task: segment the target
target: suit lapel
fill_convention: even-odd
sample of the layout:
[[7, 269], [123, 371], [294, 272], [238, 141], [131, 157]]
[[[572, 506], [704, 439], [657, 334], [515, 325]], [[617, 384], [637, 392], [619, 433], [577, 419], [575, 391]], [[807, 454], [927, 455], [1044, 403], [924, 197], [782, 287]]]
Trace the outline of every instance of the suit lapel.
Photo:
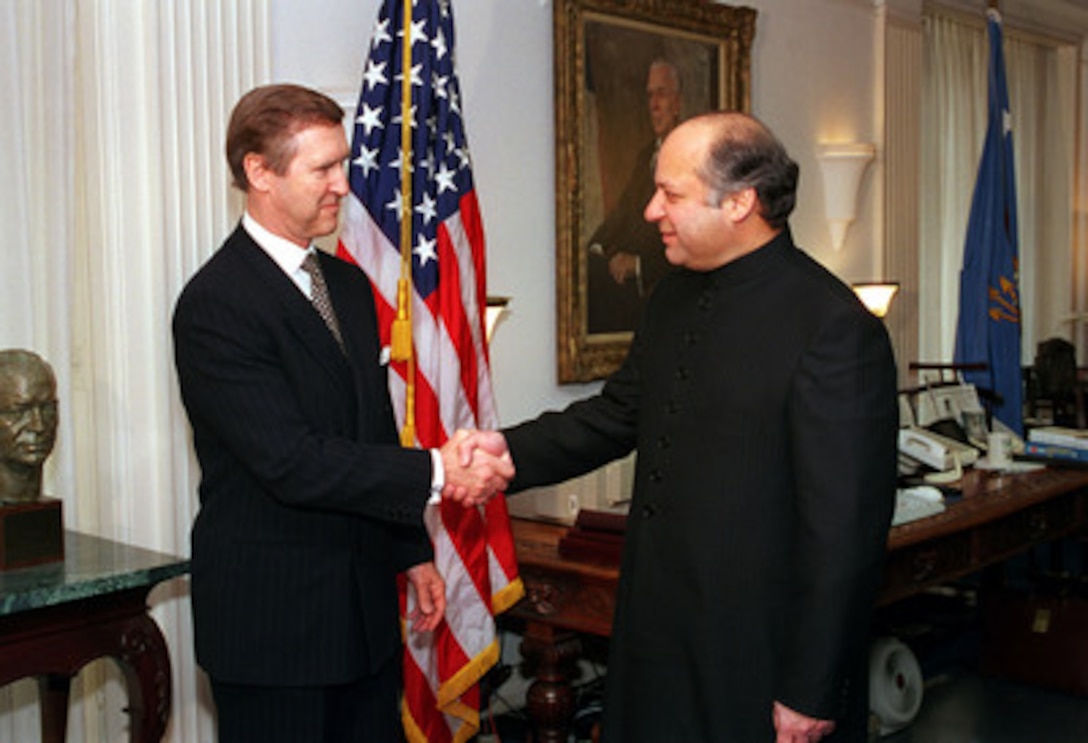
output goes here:
[[347, 368], [346, 360], [335, 339], [309, 301], [292, 281], [240, 226], [234, 235], [239, 238], [235, 243], [250, 273], [265, 287], [266, 293], [281, 313], [285, 325], [297, 338], [306, 351], [339, 382], [343, 382]]
[[366, 293], [366, 284], [362, 282], [349, 282], [338, 264], [342, 263], [340, 259], [327, 256], [320, 256], [326, 283], [331, 301], [339, 323], [346, 353], [353, 366], [373, 364], [375, 359], [366, 357], [377, 344], [372, 334], [376, 331], [376, 320], [370, 295]]
[[392, 406], [389, 401], [389, 362], [380, 358], [382, 351], [375, 303], [369, 281], [358, 266], [349, 266], [336, 258], [322, 256], [322, 265], [330, 268], [324, 273], [330, 296], [339, 321], [341, 331], [352, 370], [359, 402], [360, 430], [375, 432], [381, 441], [396, 443], [398, 439]]

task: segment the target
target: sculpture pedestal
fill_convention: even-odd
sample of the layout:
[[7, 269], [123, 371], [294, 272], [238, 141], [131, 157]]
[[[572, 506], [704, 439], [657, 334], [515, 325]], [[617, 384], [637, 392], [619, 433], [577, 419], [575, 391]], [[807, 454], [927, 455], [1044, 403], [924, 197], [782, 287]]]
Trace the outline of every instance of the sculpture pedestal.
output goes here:
[[44, 497], [32, 502], [0, 505], [0, 571], [64, 560], [64, 549], [62, 503], [59, 499]]

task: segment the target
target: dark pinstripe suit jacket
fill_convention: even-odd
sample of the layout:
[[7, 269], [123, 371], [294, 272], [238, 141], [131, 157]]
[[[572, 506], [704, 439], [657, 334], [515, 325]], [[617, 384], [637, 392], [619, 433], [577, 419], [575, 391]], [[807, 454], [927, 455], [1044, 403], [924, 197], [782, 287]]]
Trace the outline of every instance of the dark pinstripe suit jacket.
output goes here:
[[202, 472], [199, 513], [192, 531], [192, 594], [197, 662], [218, 682], [281, 685], [329, 685], [358, 678], [388, 659], [399, 644], [395, 573], [432, 557], [421, 517], [430, 489], [431, 465], [427, 451], [400, 449], [389, 399], [369, 281], [358, 268], [324, 255], [322, 265], [347, 349], [346, 359], [317, 313], [295, 285], [239, 225], [217, 253], [194, 275], [178, 299], [173, 325], [178, 376]]

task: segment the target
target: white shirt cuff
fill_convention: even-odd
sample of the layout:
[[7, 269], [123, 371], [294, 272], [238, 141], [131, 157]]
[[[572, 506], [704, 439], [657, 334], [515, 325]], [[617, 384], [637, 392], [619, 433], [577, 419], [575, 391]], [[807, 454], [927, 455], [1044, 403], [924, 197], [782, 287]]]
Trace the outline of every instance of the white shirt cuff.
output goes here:
[[430, 449], [432, 464], [431, 495], [427, 502], [427, 505], [438, 505], [441, 501], [441, 497], [442, 491], [445, 485], [445, 473], [440, 451], [437, 449]]

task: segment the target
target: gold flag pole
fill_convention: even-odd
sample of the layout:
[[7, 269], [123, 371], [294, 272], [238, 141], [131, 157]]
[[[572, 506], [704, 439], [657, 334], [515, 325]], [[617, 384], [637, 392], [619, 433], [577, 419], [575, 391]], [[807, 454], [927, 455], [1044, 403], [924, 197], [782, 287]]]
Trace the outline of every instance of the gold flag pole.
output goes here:
[[402, 446], [410, 447], [415, 445], [415, 357], [413, 351], [411, 300], [412, 208], [412, 174], [411, 170], [412, 154], [411, 127], [411, 56], [412, 42], [410, 36], [412, 0], [404, 0], [402, 25], [403, 31], [401, 125], [401, 138], [402, 148], [400, 165], [402, 196], [400, 231], [401, 269], [397, 292], [397, 313], [391, 330], [391, 356], [393, 360], [407, 362], [406, 385], [405, 418], [400, 437]]

